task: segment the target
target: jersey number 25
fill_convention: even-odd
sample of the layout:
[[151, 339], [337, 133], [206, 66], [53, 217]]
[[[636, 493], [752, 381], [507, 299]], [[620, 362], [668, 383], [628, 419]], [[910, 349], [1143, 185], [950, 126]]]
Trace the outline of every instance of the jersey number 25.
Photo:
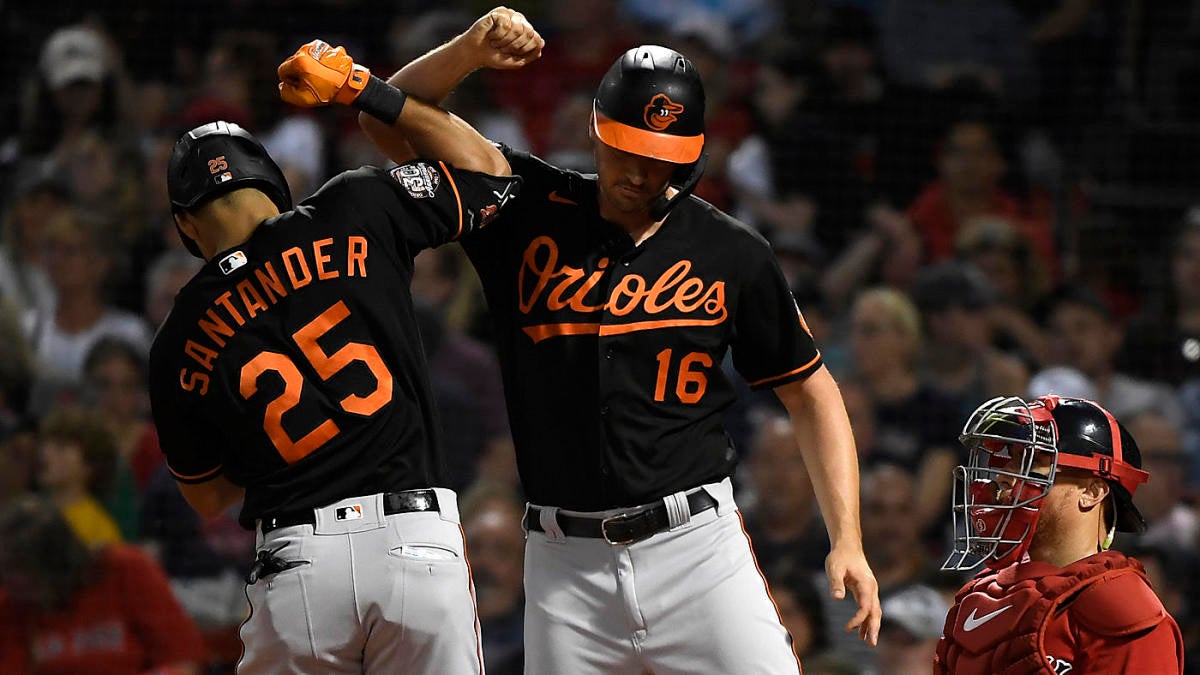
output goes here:
[[[376, 381], [375, 389], [363, 397], [352, 393], [339, 401], [342, 410], [365, 416], [370, 416], [392, 400], [393, 378], [374, 346], [358, 342], [349, 342], [331, 354], [326, 354], [316, 341], [351, 314], [343, 301], [338, 301], [292, 335], [293, 340], [324, 382], [356, 360], [365, 364]], [[304, 377], [289, 357], [276, 352], [263, 351], [242, 366], [240, 373], [240, 394], [247, 400], [257, 393], [259, 377], [268, 372], [277, 372], [284, 382], [284, 391], [267, 405], [263, 424], [264, 430], [284, 460], [291, 464], [307, 456], [339, 433], [339, 426], [331, 419], [327, 419], [301, 438], [293, 440], [283, 428], [282, 416], [299, 402], [304, 384]]]

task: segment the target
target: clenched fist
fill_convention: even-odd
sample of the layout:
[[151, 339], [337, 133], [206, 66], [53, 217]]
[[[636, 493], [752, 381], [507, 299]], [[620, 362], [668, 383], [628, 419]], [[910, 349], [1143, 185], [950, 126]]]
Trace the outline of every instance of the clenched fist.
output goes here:
[[355, 63], [342, 47], [333, 47], [321, 40], [313, 40], [300, 48], [279, 66], [277, 73], [280, 80], [279, 89], [281, 97], [285, 102], [302, 107], [316, 107], [336, 103], [347, 105], [356, 99], [368, 82], [370, 74], [368, 69]]
[[506, 7], [497, 7], [478, 19], [459, 39], [464, 41], [476, 51], [480, 67], [496, 69], [516, 69], [534, 61], [540, 57], [545, 44], [544, 40], [528, 21], [522, 13]]

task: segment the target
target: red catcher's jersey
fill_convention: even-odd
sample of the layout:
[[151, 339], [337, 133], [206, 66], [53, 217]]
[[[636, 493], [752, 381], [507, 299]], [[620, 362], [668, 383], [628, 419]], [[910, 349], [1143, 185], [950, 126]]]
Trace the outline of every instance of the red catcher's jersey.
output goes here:
[[523, 179], [522, 194], [489, 227], [461, 239], [482, 281], [492, 319], [523, 487], [533, 503], [586, 511], [637, 505], [731, 475], [738, 455], [721, 423], [721, 412], [737, 398], [725, 360], [753, 387], [774, 387], [808, 377], [821, 366], [820, 357], [769, 245], [758, 233], [694, 196], [678, 203], [653, 235], [637, 246], [625, 231], [599, 217], [596, 177], [559, 169], [521, 152], [505, 150], [513, 171]]
[[1147, 673], [1170, 675], [1183, 672], [1183, 644], [1180, 630], [1154, 593], [1140, 563], [1114, 550], [1089, 556], [1062, 569], [1040, 562], [1016, 563], [997, 572], [982, 573], [960, 590], [948, 615], [935, 660], [934, 673], [962, 675], [1041, 675]]

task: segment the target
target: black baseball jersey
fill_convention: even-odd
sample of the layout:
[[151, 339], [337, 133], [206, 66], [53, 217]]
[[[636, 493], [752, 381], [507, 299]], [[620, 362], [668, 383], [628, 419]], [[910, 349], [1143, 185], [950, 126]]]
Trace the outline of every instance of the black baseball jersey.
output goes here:
[[322, 506], [352, 496], [438, 485], [442, 482], [433, 400], [409, 291], [415, 255], [423, 249], [440, 245], [487, 223], [516, 191], [520, 180], [457, 170], [442, 163], [411, 162], [387, 171], [370, 166], [338, 175], [295, 209], [262, 223], [244, 243], [214, 256], [178, 294], [173, 310], [155, 338], [150, 357], [152, 411], [169, 469], [181, 483], [199, 483], [221, 474], [247, 491], [239, 521], [249, 529], [257, 517]]
[[519, 469], [527, 495], [535, 503], [577, 510], [598, 510], [645, 503], [732, 474], [736, 453], [719, 417], [737, 394], [720, 367], [729, 350], [737, 370], [753, 387], [772, 387], [807, 377], [820, 367], [820, 358], [768, 243], [758, 234], [695, 196], [677, 205], [657, 232], [637, 247], [622, 229], [600, 218], [595, 177], [560, 170], [522, 152], [504, 149], [515, 174], [523, 178], [522, 197], [489, 227], [461, 240], [483, 282], [496, 333]]

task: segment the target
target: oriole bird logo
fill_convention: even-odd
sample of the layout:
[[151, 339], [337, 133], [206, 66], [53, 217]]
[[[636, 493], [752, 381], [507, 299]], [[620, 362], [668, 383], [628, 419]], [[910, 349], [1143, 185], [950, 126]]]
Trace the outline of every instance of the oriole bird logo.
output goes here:
[[644, 109], [644, 121], [649, 128], [655, 131], [663, 131], [678, 120], [678, 115], [684, 112], [684, 105], [673, 102], [665, 93], [659, 93], [654, 95]]

